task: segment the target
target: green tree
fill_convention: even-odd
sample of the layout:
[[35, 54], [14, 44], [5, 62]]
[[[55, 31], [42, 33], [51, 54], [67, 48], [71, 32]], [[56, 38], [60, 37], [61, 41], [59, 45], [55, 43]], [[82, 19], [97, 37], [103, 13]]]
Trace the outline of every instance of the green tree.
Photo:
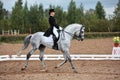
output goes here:
[[28, 33], [30, 28], [28, 27], [30, 27], [29, 22], [29, 18], [28, 14], [29, 10], [28, 9], [27, 2], [26, 0], [23, 10], [23, 22], [24, 32], [27, 33]]
[[103, 32], [108, 31], [108, 21], [105, 19], [99, 19], [95, 13], [95, 10], [91, 9], [90, 8], [87, 12], [86, 10], [85, 16], [85, 20], [84, 21], [86, 22], [84, 22], [86, 26], [86, 31], [93, 32]]
[[2, 22], [3, 16], [3, 4], [0, 0], [0, 32], [1, 32], [3, 27], [2, 23], [4, 22]]
[[1, 34], [2, 30], [6, 30], [10, 29], [10, 25], [8, 17], [8, 13], [10, 13], [5, 9], [3, 8], [3, 4], [1, 0], [0, 2], [0, 32]]
[[1, 21], [4, 17], [4, 13], [3, 4], [0, 0], [0, 19]]
[[117, 4], [117, 6], [114, 12], [115, 15], [114, 20], [114, 24], [113, 31], [120, 31], [120, 0], [119, 0]]
[[95, 9], [96, 15], [97, 15], [99, 19], [105, 19], [105, 12], [103, 7], [100, 1], [98, 1]]
[[41, 3], [39, 6], [39, 17], [41, 20], [41, 22], [44, 17], [44, 13], [43, 6]]
[[68, 13], [67, 18], [68, 24], [75, 23], [76, 18], [75, 14], [76, 16], [76, 5], [74, 1], [72, 0], [71, 1], [68, 8]]
[[119, 0], [117, 4], [117, 6], [114, 12], [116, 17], [120, 17], [120, 0]]
[[75, 20], [76, 23], [80, 23], [83, 24], [84, 22], [84, 8], [82, 4], [82, 3], [79, 5], [81, 6], [76, 9], [76, 13], [75, 14], [77, 15], [73, 15], [76, 17]]
[[48, 30], [49, 25], [47, 15], [46, 17], [46, 13], [48, 16], [48, 12], [45, 12], [43, 8], [43, 5], [41, 3], [39, 6], [39, 31], [46, 31], [47, 28]]
[[84, 24], [86, 25], [86, 31], [90, 32], [94, 32], [98, 31], [97, 25], [98, 23], [98, 19], [96, 13], [95, 15], [95, 10], [91, 9], [90, 8], [87, 12], [86, 10], [85, 16], [85, 20]]
[[61, 24], [60, 26], [65, 27], [68, 25], [67, 16], [67, 12], [65, 11], [63, 11], [63, 14]]
[[36, 32], [37, 30], [38, 32], [39, 26], [39, 12], [38, 5], [36, 4], [30, 7], [29, 16], [29, 20], [30, 26], [32, 30], [32, 33]]
[[64, 26], [66, 25], [62, 22], [65, 21], [64, 13], [62, 8], [59, 6], [55, 7], [56, 16], [55, 14], [55, 16], [57, 24], [59, 24], [59, 26]]
[[18, 0], [15, 4], [15, 5], [12, 10], [11, 21], [12, 19], [12, 25], [13, 29], [17, 29], [18, 30], [19, 28], [20, 32], [24, 32], [23, 19], [23, 13], [22, 0]]
[[95, 8], [95, 14], [96, 14], [98, 18], [98, 22], [96, 28], [97, 28], [96, 31], [101, 31], [99, 32], [108, 31], [108, 23], [106, 19], [105, 18], [105, 12], [103, 7], [100, 1], [98, 1]]

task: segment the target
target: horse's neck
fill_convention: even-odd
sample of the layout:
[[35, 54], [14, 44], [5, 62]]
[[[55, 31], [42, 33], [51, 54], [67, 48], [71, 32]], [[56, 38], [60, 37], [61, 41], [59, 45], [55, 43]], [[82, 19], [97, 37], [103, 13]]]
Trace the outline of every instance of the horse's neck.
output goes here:
[[76, 31], [76, 26], [74, 25], [70, 25], [66, 27], [65, 30], [66, 31], [72, 34], [74, 34]]
[[76, 27], [74, 25], [70, 25], [65, 28], [65, 32], [67, 32], [66, 35], [68, 35], [70, 39], [72, 39], [76, 31]]

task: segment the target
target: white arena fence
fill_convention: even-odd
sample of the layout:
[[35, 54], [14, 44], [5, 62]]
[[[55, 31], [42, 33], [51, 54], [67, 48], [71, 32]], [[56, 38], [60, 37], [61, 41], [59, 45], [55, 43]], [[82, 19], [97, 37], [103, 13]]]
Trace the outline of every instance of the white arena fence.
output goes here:
[[[120, 60], [120, 47], [113, 47], [112, 54], [111, 55], [105, 54], [107, 55], [103, 54], [105, 55], [97, 54], [85, 54], [83, 55], [84, 54], [77, 55], [73, 55], [75, 54], [70, 55], [73, 61], [74, 60]], [[26, 60], [26, 55], [16, 56], [18, 55], [10, 55], [12, 56], [8, 55], [0, 55], [0, 61], [16, 60]], [[44, 60], [64, 60], [64, 58], [62, 54], [61, 55], [55, 54], [50, 54], [52, 55], [48, 54], [50, 55], [44, 55]], [[30, 60], [39, 60], [39, 55], [32, 55], [30, 58]]]
[[[113, 55], [115, 56], [111, 55], [89, 55], [85, 54], [87, 55], [70, 55], [73, 61], [74, 60], [120, 60], [120, 54], [119, 56], [117, 55], [118, 56]], [[4, 61], [13, 60], [26, 60], [26, 55], [16, 56], [18, 55], [10, 55], [12, 56], [6, 55], [1, 55], [0, 57], [0, 61]], [[51, 54], [53, 55], [44, 55], [44, 60], [64, 60], [64, 59], [63, 55], [55, 55]], [[30, 58], [30, 60], [39, 60], [39, 55], [32, 55]]]

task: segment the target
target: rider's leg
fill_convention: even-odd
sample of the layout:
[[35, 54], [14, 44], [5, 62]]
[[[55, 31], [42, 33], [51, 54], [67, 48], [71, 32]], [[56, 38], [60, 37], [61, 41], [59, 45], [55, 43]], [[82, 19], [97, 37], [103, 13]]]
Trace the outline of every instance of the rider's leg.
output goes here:
[[58, 50], [58, 46], [57, 43], [59, 35], [57, 30], [59, 30], [57, 28], [53, 27], [53, 34], [52, 32], [53, 36], [53, 40], [54, 42], [53, 49], [54, 49]]
[[53, 33], [53, 42], [54, 40], [53, 49], [59, 50], [58, 49], [58, 47], [57, 43], [58, 39]]

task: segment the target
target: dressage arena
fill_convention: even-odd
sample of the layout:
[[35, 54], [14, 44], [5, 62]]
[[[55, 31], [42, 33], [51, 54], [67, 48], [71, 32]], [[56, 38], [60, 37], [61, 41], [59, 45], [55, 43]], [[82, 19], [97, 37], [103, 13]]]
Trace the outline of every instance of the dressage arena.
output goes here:
[[[76, 69], [78, 72], [79, 73], [74, 73], [70, 66], [69, 62], [59, 68], [55, 69], [56, 68], [53, 68], [63, 60], [47, 60], [45, 61], [47, 69], [47, 71], [45, 72], [40, 71], [40, 70], [42, 67], [39, 60], [30, 60], [29, 63], [27, 70], [21, 71], [21, 69], [23, 66], [25, 61], [23, 60], [14, 60], [0, 61], [0, 80], [120, 80], [120, 60], [117, 60], [107, 59], [105, 60], [73, 60], [73, 63], [76, 68]], [[113, 42], [112, 38], [106, 38], [102, 39], [85, 39], [83, 42], [75, 40], [72, 41], [70, 51], [71, 55], [88, 55], [86, 54], [93, 55], [110, 55], [112, 54]], [[9, 57], [12, 57], [14, 55], [21, 49], [22, 45], [23, 44], [16, 44], [4, 43], [0, 43], [0, 55], [9, 55]], [[54, 55], [52, 54], [58, 55], [62, 55], [62, 53], [61, 52], [46, 48], [45, 53], [47, 55]], [[22, 55], [28, 54], [27, 53], [30, 49], [30, 45], [29, 48], [24, 51], [24, 52]], [[39, 53], [39, 51], [35, 51], [34, 55], [38, 55]]]

